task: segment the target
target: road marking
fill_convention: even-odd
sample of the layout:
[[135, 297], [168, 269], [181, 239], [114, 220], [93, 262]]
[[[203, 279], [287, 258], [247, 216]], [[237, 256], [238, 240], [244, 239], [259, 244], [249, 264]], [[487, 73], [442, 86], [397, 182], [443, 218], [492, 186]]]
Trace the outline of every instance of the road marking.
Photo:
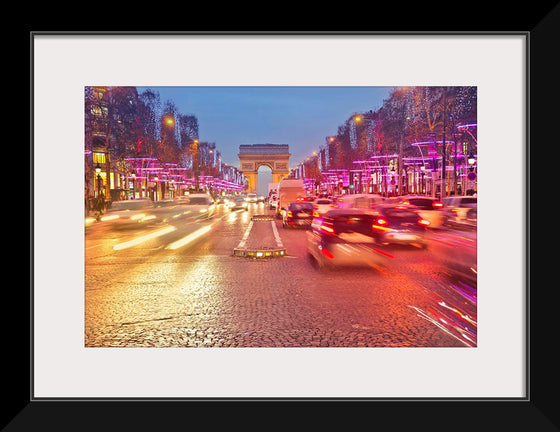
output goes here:
[[276, 241], [277, 245], [279, 248], [283, 248], [283, 245], [280, 237], [274, 220], [272, 220], [271, 223], [273, 231]]
[[128, 248], [142, 243], [148, 240], [158, 237], [176, 230], [175, 226], [169, 226], [164, 228], [131, 240], [126, 242], [120, 243], [113, 246], [113, 250], [120, 250]]
[[249, 223], [247, 230], [246, 230], [242, 239], [237, 247], [239, 249], [244, 247], [246, 242], [248, 238], [253, 225], [253, 221], [251, 220]]

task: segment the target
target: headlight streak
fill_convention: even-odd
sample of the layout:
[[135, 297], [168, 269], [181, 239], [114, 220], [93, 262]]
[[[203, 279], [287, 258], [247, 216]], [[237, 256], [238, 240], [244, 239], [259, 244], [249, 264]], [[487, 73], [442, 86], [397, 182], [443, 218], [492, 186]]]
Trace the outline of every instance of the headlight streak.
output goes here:
[[175, 250], [180, 248], [188, 244], [210, 231], [213, 225], [208, 225], [197, 230], [184, 237], [183, 238], [172, 243], [168, 245], [165, 249]]
[[101, 221], [107, 221], [114, 220], [119, 218], [119, 215], [108, 215], [100, 218]]
[[153, 239], [171, 232], [175, 231], [177, 229], [173, 226], [169, 226], [164, 228], [142, 236], [136, 238], [126, 242], [117, 244], [113, 246], [113, 250], [121, 250], [129, 248], [135, 246], [151, 239]]

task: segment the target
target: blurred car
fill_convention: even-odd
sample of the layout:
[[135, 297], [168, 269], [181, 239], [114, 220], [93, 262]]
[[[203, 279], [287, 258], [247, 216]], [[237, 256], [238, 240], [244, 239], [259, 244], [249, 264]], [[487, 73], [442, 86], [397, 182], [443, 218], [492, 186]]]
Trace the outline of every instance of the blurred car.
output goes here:
[[226, 197], [221, 195], [218, 195], [214, 197], [215, 204], [219, 205], [220, 204], [224, 204], [226, 199]]
[[390, 259], [391, 255], [377, 248], [373, 234], [372, 225], [375, 216], [370, 212], [357, 209], [331, 209], [322, 215], [313, 219], [311, 229], [307, 231], [307, 245], [308, 255], [314, 265], [320, 269], [355, 266], [369, 266], [376, 267]]
[[268, 201], [269, 209], [273, 209], [276, 210], [278, 205], [278, 196], [276, 195], [271, 195]]
[[331, 199], [325, 198], [319, 198], [314, 201], [313, 206], [314, 210], [313, 215], [315, 217], [319, 216], [333, 208], [333, 202]]
[[234, 195], [226, 195], [223, 201], [225, 206], [228, 207], [233, 200], [234, 199]]
[[337, 208], [350, 208], [369, 209], [373, 209], [379, 205], [383, 204], [384, 200], [382, 196], [375, 194], [350, 194], [336, 197], [334, 201], [334, 206]]
[[105, 214], [100, 215], [99, 220], [101, 222], [111, 222], [112, 227], [119, 229], [138, 227], [138, 224], [156, 219], [153, 202], [148, 199], [135, 199], [133, 200], [113, 201]]
[[430, 222], [420, 216], [418, 212], [408, 205], [383, 205], [376, 209], [371, 227], [373, 231], [373, 236], [377, 243], [386, 245], [395, 244], [410, 245], [426, 249], [428, 244], [425, 234]]
[[[454, 226], [472, 226], [473, 222], [473, 214], [475, 223], [476, 221], [477, 201], [477, 197], [473, 196], [455, 196], [453, 197], [444, 198], [443, 201], [445, 208], [447, 219], [446, 224]], [[470, 214], [470, 220], [468, 219]]]
[[430, 239], [430, 250], [432, 254], [444, 268], [449, 275], [460, 280], [465, 280], [471, 286], [476, 288], [477, 276], [477, 235], [476, 231], [449, 231], [432, 235]]
[[255, 193], [249, 193], [245, 199], [248, 203], [257, 203], [258, 201], [258, 195]]
[[202, 193], [194, 193], [181, 198], [180, 202], [182, 206], [185, 206], [192, 213], [197, 216], [208, 218], [212, 217], [214, 214], [216, 209], [216, 205], [213, 199], [210, 195]]
[[283, 227], [303, 227], [308, 228], [311, 224], [313, 217], [313, 205], [311, 202], [307, 202], [291, 202], [286, 209], [283, 215]]
[[248, 209], [248, 204], [244, 197], [240, 195], [236, 196], [234, 196], [227, 204], [231, 211], [232, 210], [243, 209], [247, 211]]
[[447, 217], [443, 209], [444, 205], [441, 201], [434, 197], [424, 196], [405, 196], [398, 199], [396, 203], [414, 206], [422, 218], [430, 221], [429, 228], [439, 228], [444, 225]]

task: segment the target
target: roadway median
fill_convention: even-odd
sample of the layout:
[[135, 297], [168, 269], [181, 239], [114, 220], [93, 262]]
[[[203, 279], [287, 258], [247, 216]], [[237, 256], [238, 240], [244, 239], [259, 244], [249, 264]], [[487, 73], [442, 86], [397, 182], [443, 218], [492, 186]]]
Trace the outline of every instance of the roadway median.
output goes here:
[[253, 215], [244, 234], [242, 239], [233, 251], [234, 256], [262, 259], [278, 257], [283, 257], [287, 254], [282, 242], [277, 229], [274, 217], [270, 215]]

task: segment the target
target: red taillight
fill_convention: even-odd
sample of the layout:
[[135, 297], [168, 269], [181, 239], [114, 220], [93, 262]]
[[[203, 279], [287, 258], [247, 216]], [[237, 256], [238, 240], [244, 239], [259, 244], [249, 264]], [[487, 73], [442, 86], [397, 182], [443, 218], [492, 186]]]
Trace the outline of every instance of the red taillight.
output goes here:
[[432, 202], [433, 209], [434, 208], [441, 208], [443, 207], [443, 203], [438, 201], [436, 201]]
[[333, 259], [334, 259], [334, 255], [327, 250], [323, 248], [320, 249], [320, 250], [322, 254], [328, 258]]
[[430, 222], [424, 219], [419, 219], [418, 222], [419, 225], [424, 226], [429, 226], [430, 224]]
[[372, 226], [373, 229], [384, 231], [392, 231], [392, 229], [385, 226], [386, 225], [388, 224], [388, 221], [384, 219], [380, 218], [377, 218]]

